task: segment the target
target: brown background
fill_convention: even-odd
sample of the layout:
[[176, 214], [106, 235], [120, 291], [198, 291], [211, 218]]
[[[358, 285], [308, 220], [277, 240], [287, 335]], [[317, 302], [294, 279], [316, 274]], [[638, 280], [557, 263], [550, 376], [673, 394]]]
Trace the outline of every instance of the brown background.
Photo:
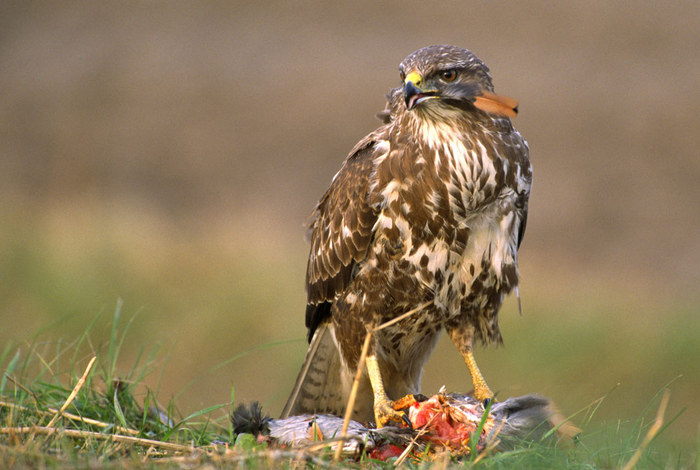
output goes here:
[[[134, 318], [122, 356], [127, 371], [139, 348], [161, 343], [168, 352], [149, 383], [188, 411], [228, 400], [232, 384], [238, 400], [260, 399], [272, 414], [280, 410], [303, 356], [304, 265], [307, 252], [302, 224], [354, 142], [379, 125], [373, 115], [383, 107], [383, 94], [398, 83], [397, 64], [411, 51], [428, 44], [451, 43], [472, 49], [490, 66], [497, 91], [521, 101], [516, 125], [529, 142], [535, 175], [527, 233], [521, 251], [523, 317], [511, 299], [502, 314], [506, 347], [477, 353], [487, 378], [505, 396], [536, 391], [553, 397], [567, 412], [574, 412], [620, 384], [597, 417], [602, 421], [632, 420], [667, 382], [683, 374], [671, 387], [677, 410], [690, 406], [673, 431], [692, 442], [697, 433], [700, 350], [699, 296], [700, 147], [700, 5], [697, 1], [623, 3], [594, 0], [586, 2], [265, 2], [3, 2], [0, 8], [0, 301], [0, 339], [20, 349], [42, 327], [44, 341], [72, 340], [101, 312], [107, 325], [118, 298], [124, 299], [123, 319]], [[443, 341], [424, 379], [425, 392], [443, 385], [466, 391], [469, 381], [456, 352]], [[230, 357], [255, 347], [263, 347], [207, 373]], [[96, 349], [106, 337], [107, 327], [94, 329]]]

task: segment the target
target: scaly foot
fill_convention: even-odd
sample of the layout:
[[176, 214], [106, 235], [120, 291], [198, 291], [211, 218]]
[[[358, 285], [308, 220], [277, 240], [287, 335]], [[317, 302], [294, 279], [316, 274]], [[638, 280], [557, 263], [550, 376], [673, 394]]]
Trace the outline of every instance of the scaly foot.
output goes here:
[[409, 394], [397, 400], [393, 401], [393, 408], [398, 411], [402, 411], [406, 410], [410, 407], [419, 402], [425, 401], [429, 398], [421, 394]]
[[471, 348], [464, 355], [465, 362], [471, 375], [474, 389], [474, 398], [482, 402], [486, 407], [488, 403], [495, 396], [488, 386], [476, 363]]
[[387, 425], [391, 421], [398, 423], [407, 423], [410, 427], [410, 422], [404, 412], [395, 409], [395, 402], [386, 399], [384, 400], [375, 400], [374, 407], [375, 420], [377, 428], [381, 428]]
[[493, 393], [485, 382], [480, 383], [474, 383], [474, 398], [482, 402], [486, 406], [489, 401], [493, 399], [494, 395]]

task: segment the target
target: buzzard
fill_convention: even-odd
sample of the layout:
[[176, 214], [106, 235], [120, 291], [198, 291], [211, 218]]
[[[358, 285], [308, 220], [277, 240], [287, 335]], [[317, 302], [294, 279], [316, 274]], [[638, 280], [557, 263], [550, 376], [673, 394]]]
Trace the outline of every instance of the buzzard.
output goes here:
[[374, 419], [378, 427], [403, 418], [391, 401], [419, 391], [422, 369], [444, 328], [460, 352], [471, 375], [476, 399], [488, 400], [494, 396], [476, 365], [472, 350], [474, 341], [502, 343], [497, 314], [505, 296], [518, 286], [517, 252], [524, 234], [532, 176], [527, 143], [510, 122], [517, 112], [517, 101], [494, 93], [488, 67], [469, 50], [445, 45], [425, 47], [409, 55], [399, 66], [402, 84], [388, 93], [383, 125], [360, 141], [352, 150], [313, 211], [310, 224], [311, 247], [306, 278], [308, 299], [306, 318], [310, 348], [282, 416], [306, 413], [343, 413], [368, 330], [413, 310], [417, 312], [373, 333], [352, 417], [363, 422]]

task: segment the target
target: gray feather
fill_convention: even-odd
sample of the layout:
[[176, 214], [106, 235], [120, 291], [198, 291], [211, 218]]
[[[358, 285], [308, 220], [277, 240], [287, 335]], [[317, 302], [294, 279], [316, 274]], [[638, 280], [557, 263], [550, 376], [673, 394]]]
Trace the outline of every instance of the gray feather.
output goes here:
[[328, 413], [342, 416], [345, 404], [341, 374], [341, 364], [337, 348], [334, 342], [332, 328], [329, 322], [323, 322], [316, 330], [309, 346], [305, 359], [287, 403], [282, 413], [281, 418], [311, 413]]

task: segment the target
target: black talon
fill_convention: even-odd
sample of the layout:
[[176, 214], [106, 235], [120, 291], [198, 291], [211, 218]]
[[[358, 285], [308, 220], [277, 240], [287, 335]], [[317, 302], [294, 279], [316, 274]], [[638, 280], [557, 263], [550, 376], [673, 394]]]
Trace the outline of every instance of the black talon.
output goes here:
[[403, 422], [407, 425], [409, 429], [413, 430], [413, 427], [407, 412], [408, 411], [404, 411], [402, 414], [402, 418]]
[[483, 400], [483, 405], [486, 410], [490, 404], [493, 400], [493, 398], [487, 398]]
[[423, 402], [428, 400], [428, 397], [422, 394], [418, 393], [419, 394], [413, 394], [413, 397], [416, 402]]

